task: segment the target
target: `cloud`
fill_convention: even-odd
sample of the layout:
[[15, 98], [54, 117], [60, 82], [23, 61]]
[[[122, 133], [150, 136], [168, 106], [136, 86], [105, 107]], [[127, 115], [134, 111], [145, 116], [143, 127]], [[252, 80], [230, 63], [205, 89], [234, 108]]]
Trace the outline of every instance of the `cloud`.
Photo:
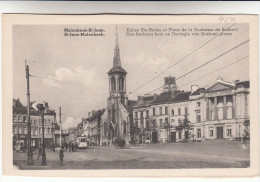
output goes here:
[[65, 130], [69, 129], [70, 128], [75, 128], [77, 125], [78, 124], [81, 122], [81, 118], [77, 118], [69, 117], [65, 116], [67, 117], [63, 117], [62, 124], [62, 129]]

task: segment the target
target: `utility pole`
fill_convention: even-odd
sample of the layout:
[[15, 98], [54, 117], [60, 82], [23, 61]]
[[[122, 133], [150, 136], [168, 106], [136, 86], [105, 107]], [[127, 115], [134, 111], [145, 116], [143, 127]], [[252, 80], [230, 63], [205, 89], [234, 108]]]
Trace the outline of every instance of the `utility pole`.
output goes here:
[[27, 117], [28, 133], [28, 144], [27, 161], [27, 165], [29, 166], [34, 165], [33, 160], [33, 154], [31, 148], [31, 129], [30, 112], [30, 98], [29, 81], [29, 75], [30, 77], [29, 71], [29, 67], [30, 66], [26, 65], [26, 59], [25, 61], [26, 76], [27, 82]]
[[62, 131], [62, 127], [61, 114], [61, 107], [59, 107], [59, 111], [60, 121], [60, 147], [62, 147], [61, 141]]

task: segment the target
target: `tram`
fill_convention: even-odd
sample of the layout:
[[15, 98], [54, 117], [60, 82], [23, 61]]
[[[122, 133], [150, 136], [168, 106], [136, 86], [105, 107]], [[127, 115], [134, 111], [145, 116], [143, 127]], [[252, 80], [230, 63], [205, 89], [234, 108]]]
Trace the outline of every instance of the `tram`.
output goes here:
[[81, 136], [77, 138], [77, 142], [79, 150], [80, 149], [87, 148], [88, 146], [88, 144], [87, 137], [83, 136]]

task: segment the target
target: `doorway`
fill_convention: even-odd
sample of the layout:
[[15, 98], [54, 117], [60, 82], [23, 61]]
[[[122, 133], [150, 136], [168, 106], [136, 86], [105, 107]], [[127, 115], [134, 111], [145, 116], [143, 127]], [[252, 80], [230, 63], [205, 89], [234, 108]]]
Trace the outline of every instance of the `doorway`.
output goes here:
[[216, 128], [217, 130], [217, 139], [223, 139], [223, 127], [218, 127]]
[[157, 143], [158, 141], [158, 136], [157, 132], [152, 132], [152, 143]]
[[176, 132], [171, 132], [171, 142], [176, 142]]

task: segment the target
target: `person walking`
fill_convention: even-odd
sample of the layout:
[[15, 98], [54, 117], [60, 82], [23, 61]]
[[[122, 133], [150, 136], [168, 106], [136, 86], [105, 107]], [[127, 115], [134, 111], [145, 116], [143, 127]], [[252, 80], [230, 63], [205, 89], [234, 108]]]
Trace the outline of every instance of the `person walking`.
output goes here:
[[64, 147], [62, 146], [59, 153], [60, 162], [61, 168], [64, 168], [63, 165], [64, 151]]
[[74, 143], [72, 143], [72, 152], [74, 152]]
[[39, 160], [39, 159], [42, 154], [42, 145], [40, 145], [38, 152], [37, 160]]
[[71, 141], [69, 144], [69, 152], [71, 152]]
[[67, 153], [68, 147], [68, 146], [67, 142], [65, 142], [65, 147]]
[[76, 141], [75, 146], [75, 150], [77, 153], [78, 147], [78, 145]]

